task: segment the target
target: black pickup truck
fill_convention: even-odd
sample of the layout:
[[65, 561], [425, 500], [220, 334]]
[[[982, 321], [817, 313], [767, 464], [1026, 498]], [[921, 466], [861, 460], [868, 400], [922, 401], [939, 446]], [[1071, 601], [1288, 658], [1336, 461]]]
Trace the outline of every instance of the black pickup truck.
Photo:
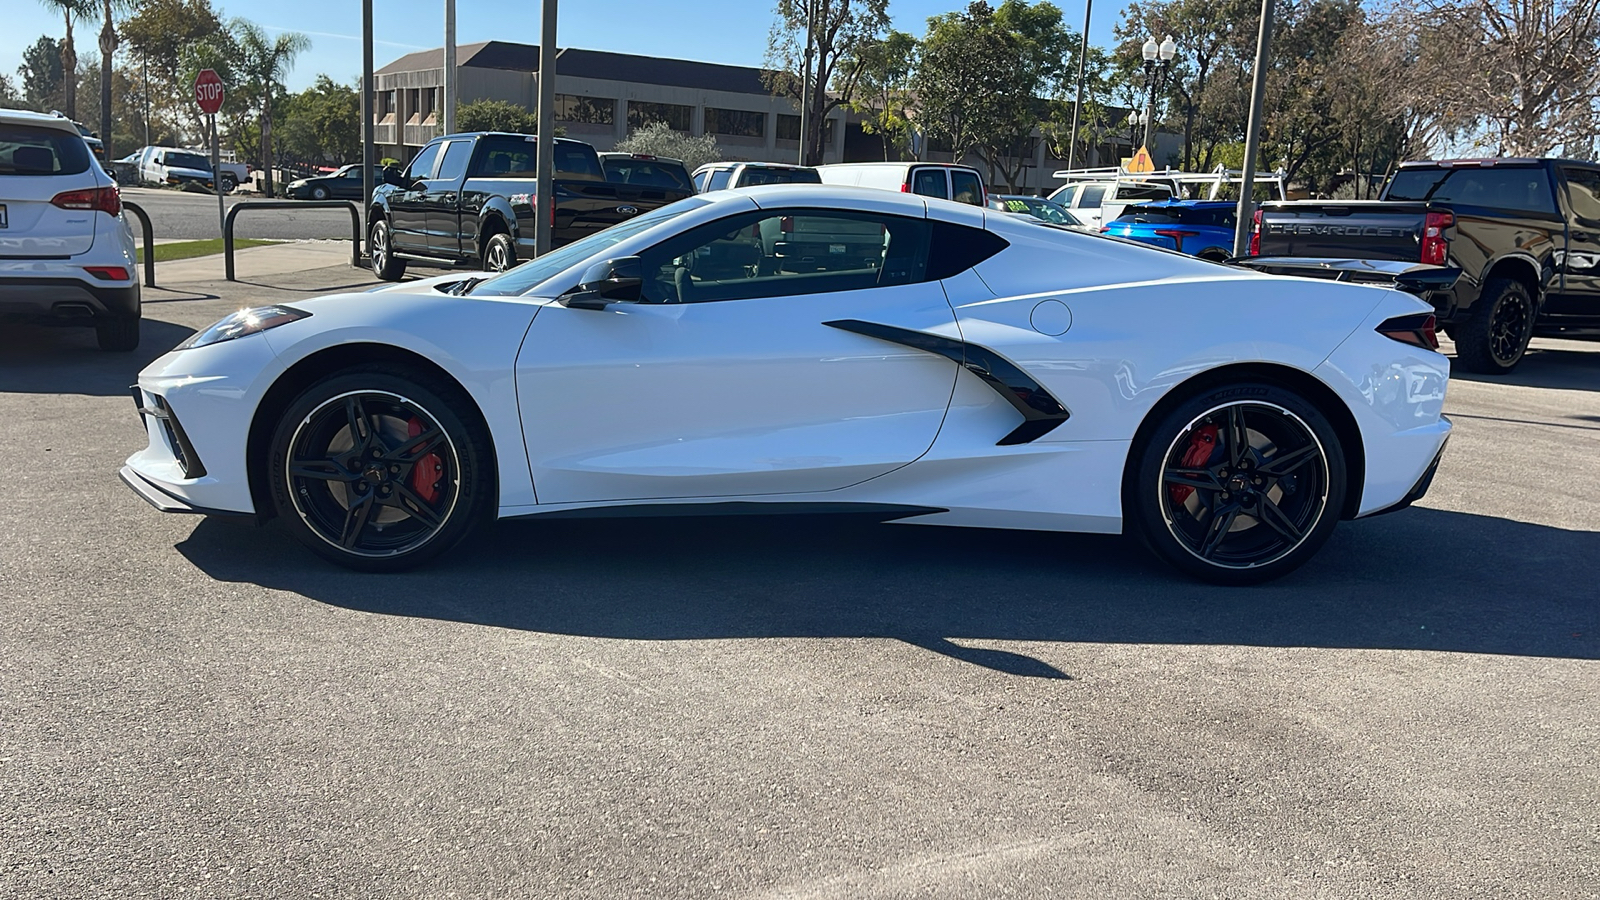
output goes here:
[[1456, 343], [1457, 364], [1466, 371], [1488, 374], [1508, 373], [1522, 357], [1532, 336], [1600, 339], [1600, 164], [1550, 159], [1480, 159], [1405, 163], [1395, 172], [1378, 201], [1302, 201], [1265, 203], [1256, 214], [1251, 243], [1251, 256], [1318, 257], [1351, 260], [1396, 260], [1457, 268], [1463, 273], [1453, 288], [1424, 295], [1436, 308], [1440, 326]]
[[472, 265], [487, 271], [502, 271], [535, 254], [535, 222], [541, 211], [553, 217], [552, 244], [556, 248], [684, 196], [658, 187], [623, 184], [607, 181], [594, 147], [580, 141], [557, 138], [554, 150], [554, 204], [545, 207], [536, 196], [536, 137], [505, 133], [465, 133], [438, 137], [423, 147], [404, 170], [385, 170], [383, 183], [375, 189], [369, 211], [369, 250], [375, 275], [386, 280], [399, 280], [409, 260]]

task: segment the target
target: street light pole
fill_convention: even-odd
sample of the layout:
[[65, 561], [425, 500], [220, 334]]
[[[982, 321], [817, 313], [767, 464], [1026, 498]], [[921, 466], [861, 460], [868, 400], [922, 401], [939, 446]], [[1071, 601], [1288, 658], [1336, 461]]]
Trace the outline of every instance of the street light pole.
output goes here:
[[798, 163], [803, 166], [808, 164], [807, 160], [810, 119], [811, 79], [811, 71], [813, 55], [813, 0], [802, 0], [804, 10], [806, 43], [804, 48], [800, 107], [800, 145], [798, 157]]
[[537, 117], [535, 217], [535, 256], [542, 256], [551, 250], [555, 198], [553, 184], [554, 154], [554, 90], [557, 64], [556, 55], [557, 0], [542, 0], [542, 19], [540, 39]]
[[457, 75], [456, 69], [457, 59], [456, 32], [456, 0], [445, 0], [443, 80], [443, 117], [444, 133], [451, 134], [456, 133]]
[[1068, 170], [1075, 168], [1075, 153], [1084, 89], [1084, 78], [1092, 4], [1092, 0], [1086, 0], [1084, 24], [1080, 45], [1080, 56], [1077, 74], [1076, 97], [1069, 144]]
[[1253, 222], [1253, 187], [1260, 136], [1265, 82], [1273, 21], [1274, 0], [1262, 0], [1262, 5], [1250, 111], [1247, 127], [1246, 144], [1241, 176], [1240, 195], [1236, 209], [1236, 230], [1233, 249], [1234, 256], [1244, 256], [1248, 250], [1249, 232]]
[[1163, 86], [1170, 72], [1173, 59], [1176, 53], [1176, 43], [1170, 34], [1159, 45], [1153, 36], [1149, 37], [1142, 47], [1142, 52], [1146, 77], [1147, 99], [1144, 119], [1145, 123], [1144, 146], [1148, 150], [1153, 134], [1154, 111], [1157, 95]]

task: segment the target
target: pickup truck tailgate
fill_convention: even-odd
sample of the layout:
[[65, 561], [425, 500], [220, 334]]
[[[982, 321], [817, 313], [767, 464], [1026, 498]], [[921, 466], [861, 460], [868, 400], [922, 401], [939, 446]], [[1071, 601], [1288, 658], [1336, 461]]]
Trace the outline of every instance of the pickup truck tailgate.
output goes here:
[[1294, 201], [1263, 204], [1261, 211], [1259, 255], [1276, 256], [1352, 258], [1417, 261], [1427, 209], [1425, 205], [1376, 201], [1337, 204], [1324, 201]]

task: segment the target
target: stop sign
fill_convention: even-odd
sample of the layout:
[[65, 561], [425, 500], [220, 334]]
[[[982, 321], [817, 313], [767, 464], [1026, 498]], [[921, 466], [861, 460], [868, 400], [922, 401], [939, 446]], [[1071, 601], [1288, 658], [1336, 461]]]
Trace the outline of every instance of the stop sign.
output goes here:
[[196, 101], [204, 113], [214, 115], [219, 111], [224, 99], [225, 93], [223, 83], [216, 71], [208, 68], [201, 71], [197, 76], [194, 83], [194, 90]]

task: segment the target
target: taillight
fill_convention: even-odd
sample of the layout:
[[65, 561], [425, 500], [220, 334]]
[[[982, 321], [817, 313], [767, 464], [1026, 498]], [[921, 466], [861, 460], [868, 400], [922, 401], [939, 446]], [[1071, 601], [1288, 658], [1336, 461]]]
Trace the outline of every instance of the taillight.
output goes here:
[[1436, 316], [1431, 313], [1419, 313], [1391, 318], [1381, 323], [1376, 330], [1385, 336], [1397, 341], [1432, 350], [1437, 350], [1439, 346], [1436, 330], [1437, 324]]
[[1108, 233], [1112, 230], [1110, 225], [1106, 226], [1103, 226], [1098, 230], [1102, 233]]
[[1260, 243], [1263, 218], [1263, 210], [1257, 209], [1253, 212], [1251, 234], [1248, 255], [1253, 256], [1257, 256], [1261, 255]]
[[792, 217], [788, 216], [784, 216], [780, 218], [780, 231], [784, 233], [791, 233], [794, 229], [794, 221]]
[[131, 278], [127, 267], [117, 266], [84, 266], [84, 270], [99, 280], [120, 281], [126, 281]]
[[1443, 232], [1454, 224], [1453, 213], [1446, 211], [1433, 211], [1426, 214], [1420, 249], [1420, 260], [1423, 264], [1436, 265], [1445, 265], [1448, 258], [1448, 239]]
[[121, 207], [119, 190], [114, 186], [69, 191], [58, 194], [50, 201], [52, 205], [63, 209], [103, 211], [113, 216], [120, 214]]
[[910, 187], [908, 182], [903, 182], [900, 186], [900, 192], [904, 193], [906, 192], [910, 192]]
[[1183, 252], [1183, 241], [1184, 237], [1198, 236], [1199, 232], [1171, 229], [1155, 229], [1154, 234], [1172, 239], [1174, 243], [1174, 249], [1179, 252]]

